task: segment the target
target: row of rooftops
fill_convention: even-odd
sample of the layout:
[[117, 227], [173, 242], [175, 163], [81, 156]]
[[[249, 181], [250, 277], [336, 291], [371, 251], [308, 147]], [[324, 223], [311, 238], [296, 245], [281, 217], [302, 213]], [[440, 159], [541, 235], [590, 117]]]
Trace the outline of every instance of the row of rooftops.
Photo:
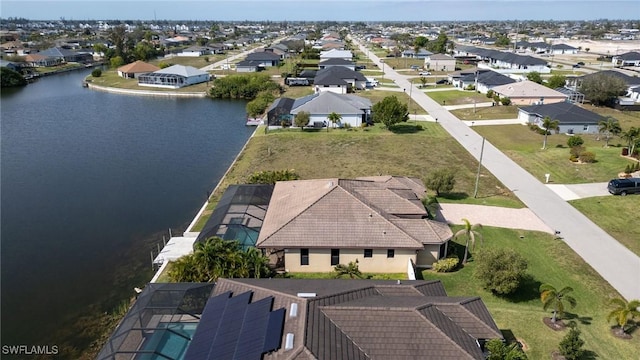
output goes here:
[[529, 66], [533, 66], [537, 65], [542, 66], [547, 66], [547, 61], [526, 55], [520, 55], [513, 53], [490, 49], [481, 48], [472, 46], [459, 45], [455, 47], [455, 53], [463, 53], [472, 54], [483, 59], [499, 61], [516, 65]]
[[196, 359], [200, 360], [215, 359], [221, 354], [229, 354], [224, 358], [245, 360], [262, 359], [385, 359], [484, 359], [483, 345], [486, 340], [504, 338], [480, 297], [449, 297], [440, 281], [281, 279], [219, 279], [216, 284], [149, 284], [144, 290], [98, 356], [98, 360], [115, 359], [151, 350], [164, 354], [168, 349], [145, 347], [145, 337], [135, 335], [143, 330], [147, 336], [165, 329], [154, 326], [154, 318], [161, 314], [176, 319], [201, 319], [192, 340], [187, 341], [184, 360]]

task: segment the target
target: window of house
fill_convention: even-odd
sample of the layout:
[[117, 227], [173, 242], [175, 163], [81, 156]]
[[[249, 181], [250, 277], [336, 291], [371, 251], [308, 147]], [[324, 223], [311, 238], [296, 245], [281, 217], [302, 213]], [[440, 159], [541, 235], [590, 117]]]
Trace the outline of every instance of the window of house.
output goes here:
[[367, 258], [372, 258], [373, 254], [373, 250], [371, 249], [364, 249], [364, 257]]
[[583, 128], [584, 131], [588, 131], [589, 126], [588, 125], [584, 125]]
[[394, 258], [395, 254], [395, 250], [393, 249], [388, 249], [387, 252], [387, 258]]
[[307, 248], [303, 249], [301, 249], [301, 258], [300, 256], [301, 265], [309, 265], [309, 249]]
[[338, 265], [340, 262], [339, 249], [331, 249], [331, 265], [334, 266]]

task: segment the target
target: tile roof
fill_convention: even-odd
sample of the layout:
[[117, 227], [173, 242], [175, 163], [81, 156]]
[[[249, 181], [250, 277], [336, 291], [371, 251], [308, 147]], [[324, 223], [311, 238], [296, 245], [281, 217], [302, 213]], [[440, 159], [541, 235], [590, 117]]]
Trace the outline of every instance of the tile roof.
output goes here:
[[[477, 340], [503, 337], [480, 297], [448, 297], [440, 281], [424, 281], [362, 280], [280, 279], [219, 279], [213, 295], [231, 291], [238, 294], [253, 290], [253, 302], [273, 295], [273, 310], [282, 307], [290, 309], [292, 303], [298, 303], [298, 317], [285, 316], [284, 333], [294, 333], [294, 349], [286, 351], [282, 348], [264, 356], [264, 360], [297, 359], [457, 359], [484, 359]], [[300, 298], [297, 293], [315, 293], [316, 297]]]
[[[426, 244], [440, 244], [451, 238], [452, 233], [446, 224], [426, 219], [427, 213], [419, 200], [424, 193], [424, 186], [419, 186], [414, 179], [402, 178], [375, 177], [370, 180], [323, 179], [280, 182], [276, 184], [266, 216], [256, 244], [260, 248], [296, 248], [300, 247], [319, 248], [392, 248], [421, 249]], [[413, 184], [414, 189], [403, 183]]]
[[139, 60], [132, 63], [118, 67], [117, 71], [125, 73], [142, 73], [153, 72], [161, 69], [154, 65]]
[[504, 85], [497, 86], [493, 88], [493, 91], [503, 96], [511, 98], [568, 98], [565, 94], [528, 80], [523, 80], [525, 81], [516, 82]]

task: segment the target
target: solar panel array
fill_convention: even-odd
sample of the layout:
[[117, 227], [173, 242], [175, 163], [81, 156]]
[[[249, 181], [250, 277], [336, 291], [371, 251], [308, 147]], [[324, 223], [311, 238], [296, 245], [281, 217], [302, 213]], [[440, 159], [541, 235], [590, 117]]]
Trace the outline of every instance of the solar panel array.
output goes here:
[[251, 302], [253, 292], [249, 291], [235, 296], [230, 292], [223, 293], [210, 299], [205, 307], [196, 332], [185, 354], [184, 360], [242, 360], [261, 359], [263, 354], [279, 349], [282, 337], [285, 313], [285, 308], [272, 311], [273, 297], [268, 297], [255, 302]]

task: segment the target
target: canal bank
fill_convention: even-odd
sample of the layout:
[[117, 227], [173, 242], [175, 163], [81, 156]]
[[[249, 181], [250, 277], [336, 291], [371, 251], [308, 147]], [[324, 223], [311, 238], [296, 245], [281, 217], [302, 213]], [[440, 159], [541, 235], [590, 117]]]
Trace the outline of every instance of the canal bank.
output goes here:
[[144, 96], [173, 97], [192, 98], [204, 98], [208, 96], [206, 92], [187, 92], [165, 91], [141, 90], [128, 89], [109, 87], [93, 84], [92, 82], [85, 80], [84, 83], [89, 89], [113, 93], [118, 94]]
[[[170, 237], [169, 241], [162, 248], [154, 258], [152, 253], [153, 264], [160, 265], [153, 277], [149, 282], [152, 283], [158, 282], [158, 280], [168, 266], [169, 262], [188, 254], [192, 252], [194, 243], [200, 232], [194, 232], [193, 229], [202, 216], [210, 202], [210, 196], [209, 196], [192, 220], [181, 237]], [[215, 187], [209, 194], [214, 195], [220, 188], [226, 177], [233, 168], [239, 159], [243, 154], [247, 146], [260, 127], [256, 127], [253, 132], [224, 174], [220, 179]]]

